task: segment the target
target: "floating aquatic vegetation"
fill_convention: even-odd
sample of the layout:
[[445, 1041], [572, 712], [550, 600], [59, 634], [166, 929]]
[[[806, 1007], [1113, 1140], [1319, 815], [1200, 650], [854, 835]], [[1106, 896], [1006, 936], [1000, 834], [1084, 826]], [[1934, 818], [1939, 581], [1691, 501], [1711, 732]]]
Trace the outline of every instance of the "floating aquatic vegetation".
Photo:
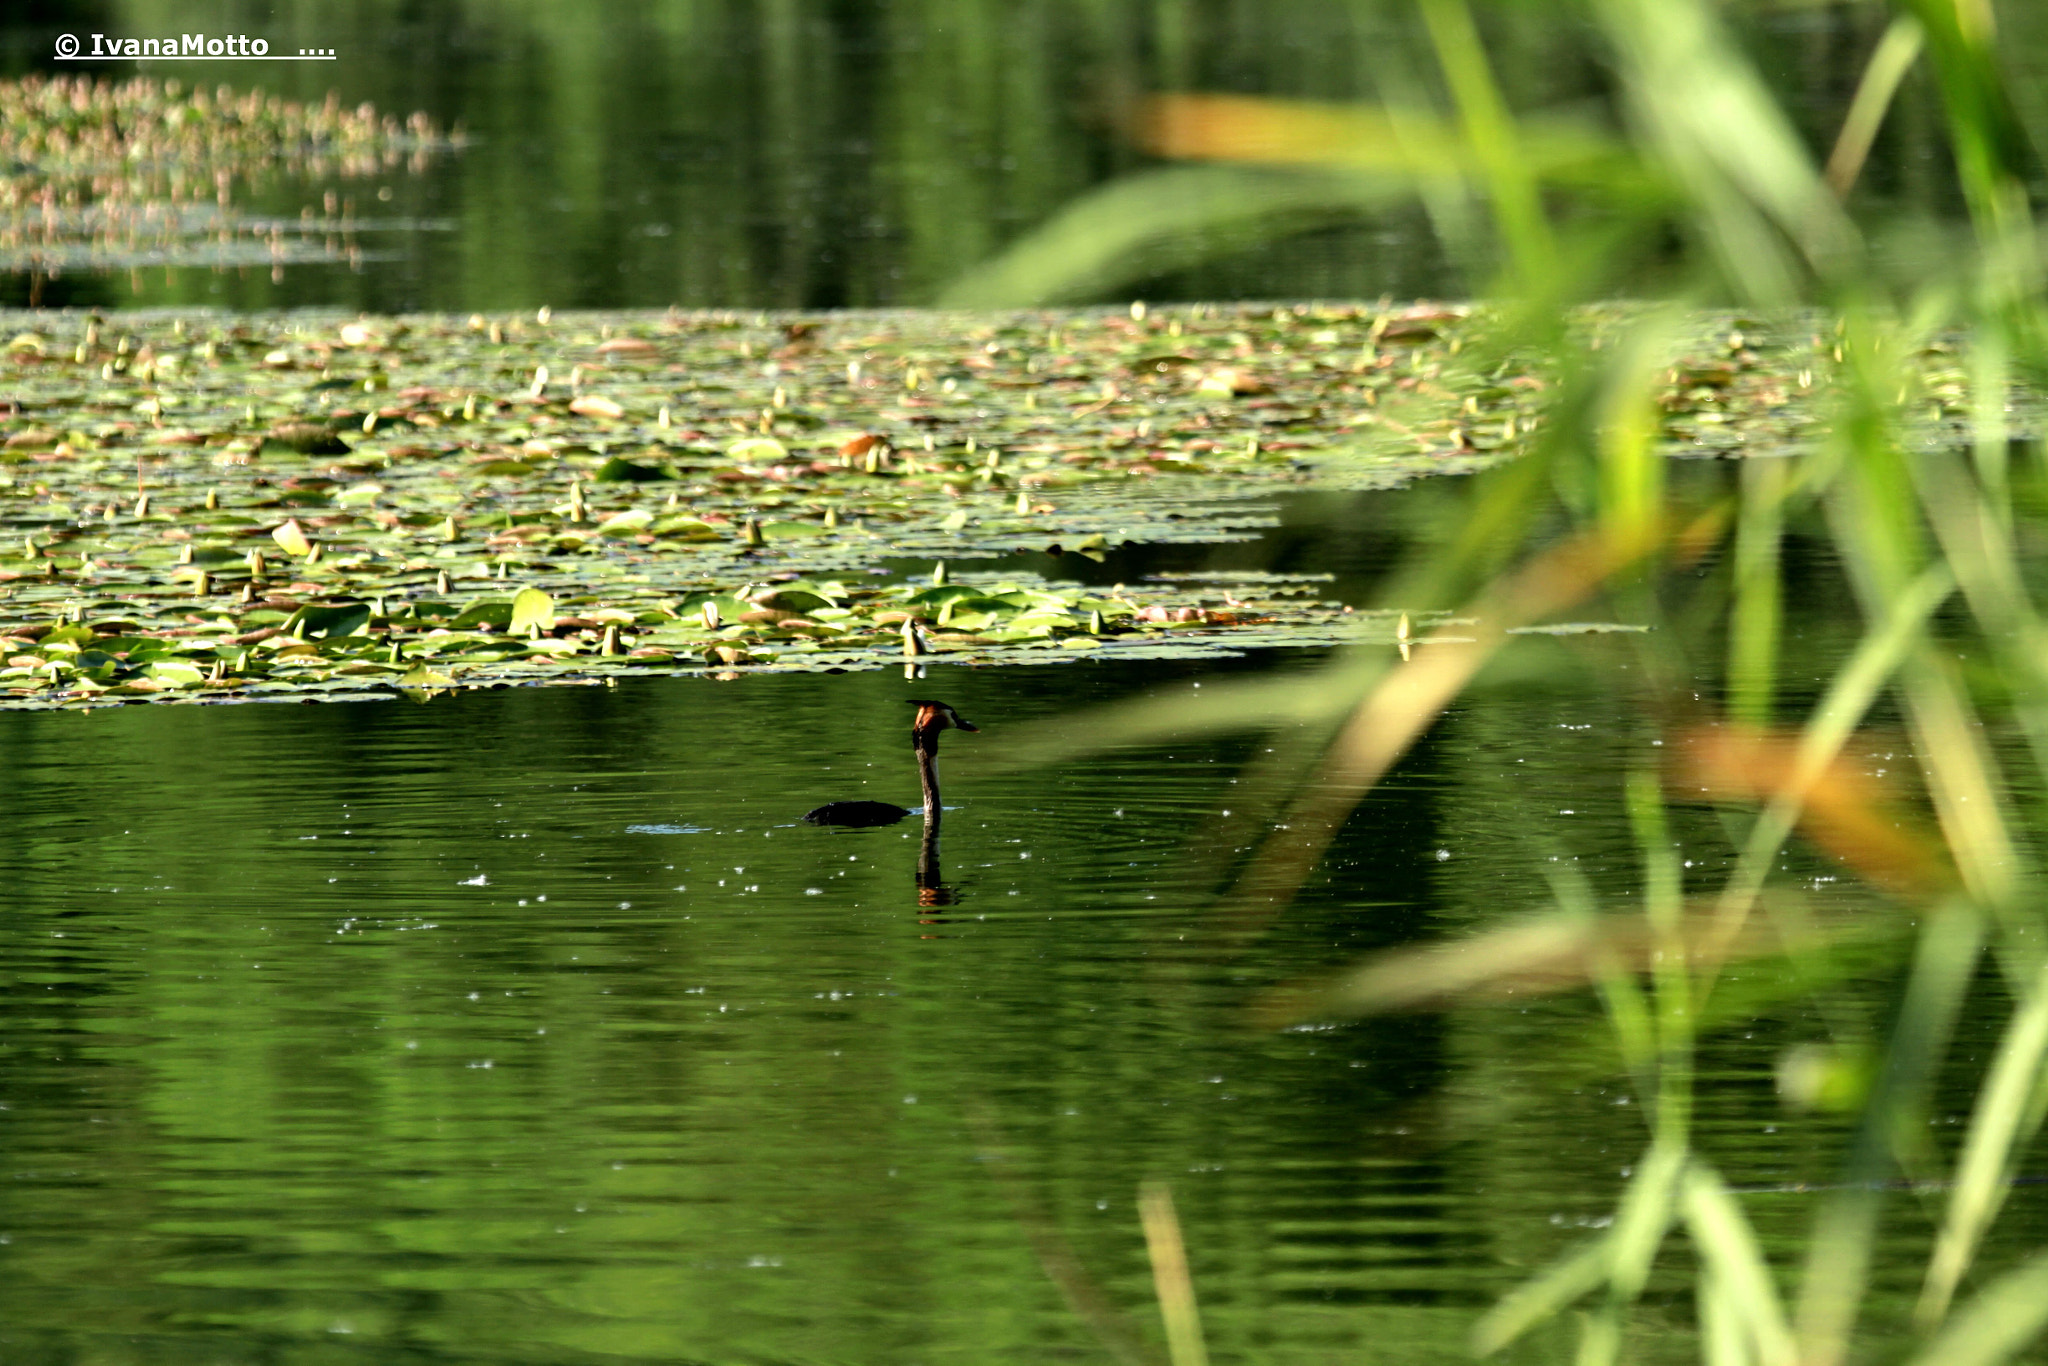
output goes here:
[[[852, 317], [765, 325], [724, 316], [433, 320], [26, 315], [0, 363], [0, 704], [275, 693], [360, 695], [367, 687], [583, 678], [618, 669], [864, 668], [927, 657], [975, 662], [1144, 653], [1215, 654], [1266, 644], [1324, 644], [1378, 630], [1298, 583], [1146, 586], [1073, 593], [1027, 578], [956, 572], [960, 560], [1025, 548], [1098, 555], [1121, 542], [1224, 539], [1272, 521], [1240, 495], [1302, 478], [1313, 425], [1291, 416], [1281, 437], [1265, 412], [1180, 385], [1121, 389], [1094, 376], [1149, 338], [1098, 316], [1061, 315], [948, 328], [929, 318]], [[955, 563], [931, 585], [877, 584], [869, 567], [907, 554]]]
[[[670, 313], [455, 319], [16, 314], [0, 365], [0, 686], [19, 703], [97, 693], [180, 696], [586, 677], [619, 668], [860, 668], [928, 656], [978, 662], [1143, 652], [1205, 653], [1396, 635], [1396, 620], [1348, 615], [1287, 575], [1188, 576], [1100, 593], [958, 571], [976, 559], [1024, 549], [1101, 557], [1120, 544], [1240, 539], [1273, 519], [1246, 495], [1310, 481], [1364, 486], [1477, 467], [1516, 449], [1547, 380], [1540, 366], [1479, 357], [1485, 320], [1462, 309], [1206, 307], [1146, 313], [848, 314], [798, 318]], [[1828, 338], [1803, 334], [1765, 349], [1755, 330], [1730, 352], [1731, 321], [1703, 320], [1702, 360], [1672, 367], [1669, 447], [1694, 450], [1699, 413], [1720, 404], [1743, 450], [1796, 439], [1812, 420], [1785, 386], [1781, 405], [1755, 393], [1827, 358]], [[875, 565], [909, 556], [952, 565], [953, 573], [914, 590], [876, 582]], [[1398, 643], [1425, 644], [1433, 624], [1416, 618]], [[1707, 364], [1732, 366], [1729, 384], [1700, 382]]]
[[259, 91], [188, 89], [179, 82], [32, 76], [0, 83], [0, 269], [30, 273], [33, 286], [68, 271], [165, 265], [282, 267], [299, 261], [358, 262], [367, 256], [359, 238], [366, 231], [404, 225], [360, 219], [352, 198], [330, 190], [320, 211], [308, 205], [297, 219], [256, 216], [238, 203], [238, 195], [279, 178], [350, 180], [403, 169], [420, 172], [434, 152], [460, 145], [419, 112], [403, 122], [366, 104], [346, 109], [332, 93], [323, 104], [302, 104]]
[[668, 669], [849, 671], [930, 658], [969, 663], [1048, 662], [1088, 650], [1106, 657], [1216, 657], [1263, 645], [1324, 645], [1392, 634], [1389, 620], [1357, 618], [1336, 604], [1159, 594], [1126, 588], [1099, 596], [1020, 581], [878, 587], [817, 580], [708, 586], [679, 595], [642, 584], [621, 584], [602, 594], [553, 594], [534, 586], [510, 593], [365, 599], [303, 581], [221, 598], [202, 567], [158, 591], [115, 592], [125, 584], [16, 581], [0, 610], [0, 706], [100, 699], [358, 694], [373, 686], [426, 689], [513, 682], [583, 681], [623, 670]]

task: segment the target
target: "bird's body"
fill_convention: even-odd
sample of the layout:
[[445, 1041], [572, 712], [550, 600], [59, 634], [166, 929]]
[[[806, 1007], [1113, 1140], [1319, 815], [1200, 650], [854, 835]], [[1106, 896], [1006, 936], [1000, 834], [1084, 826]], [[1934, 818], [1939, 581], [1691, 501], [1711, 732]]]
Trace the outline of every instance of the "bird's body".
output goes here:
[[851, 827], [872, 827], [896, 823], [913, 812], [909, 809], [885, 802], [865, 800], [829, 802], [805, 814], [802, 819], [812, 824]]
[[[941, 810], [936, 764], [938, 733], [948, 727], [974, 733], [979, 728], [962, 720], [948, 704], [927, 700], [913, 700], [911, 704], [919, 709], [913, 725], [912, 740], [924, 796], [923, 812], [928, 824], [936, 820]], [[913, 810], [878, 801], [858, 800], [827, 803], [806, 813], [802, 819], [813, 824], [860, 828], [892, 824], [911, 814]]]

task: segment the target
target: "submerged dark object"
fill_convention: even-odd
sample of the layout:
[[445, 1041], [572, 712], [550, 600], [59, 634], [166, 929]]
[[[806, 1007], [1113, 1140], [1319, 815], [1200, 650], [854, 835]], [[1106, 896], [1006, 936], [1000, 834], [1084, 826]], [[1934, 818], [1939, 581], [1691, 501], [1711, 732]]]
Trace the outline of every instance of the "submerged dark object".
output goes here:
[[[923, 810], [929, 825], [941, 811], [936, 759], [939, 732], [950, 727], [973, 733], [979, 728], [961, 719], [950, 705], [933, 700], [912, 700], [910, 704], [918, 708], [911, 735], [924, 797]], [[871, 827], [892, 824], [913, 813], [910, 809], [879, 801], [859, 800], [828, 803], [804, 814], [803, 819], [812, 824], [851, 827]]]

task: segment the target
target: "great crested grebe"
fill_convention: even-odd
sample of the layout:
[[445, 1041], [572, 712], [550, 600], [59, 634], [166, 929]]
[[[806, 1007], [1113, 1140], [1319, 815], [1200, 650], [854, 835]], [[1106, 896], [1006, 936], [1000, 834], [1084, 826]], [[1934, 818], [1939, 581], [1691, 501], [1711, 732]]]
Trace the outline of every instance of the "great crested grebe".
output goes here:
[[[923, 810], [929, 824], [941, 811], [936, 762], [939, 732], [950, 727], [972, 733], [979, 728], [959, 717], [950, 705], [934, 700], [913, 700], [909, 703], [918, 709], [911, 734], [924, 798]], [[803, 819], [812, 824], [857, 827], [869, 827], [891, 824], [912, 813], [910, 809], [883, 802], [862, 800], [831, 802], [804, 814]]]

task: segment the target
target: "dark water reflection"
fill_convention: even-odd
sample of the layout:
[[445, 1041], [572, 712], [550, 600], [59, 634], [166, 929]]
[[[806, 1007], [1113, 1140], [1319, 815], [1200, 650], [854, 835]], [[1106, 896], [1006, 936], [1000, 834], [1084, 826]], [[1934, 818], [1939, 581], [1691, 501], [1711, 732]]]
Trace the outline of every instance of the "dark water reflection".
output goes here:
[[[0, 1344], [7, 1362], [1103, 1360], [1043, 1272], [1032, 1241], [1063, 1241], [1146, 1334], [1154, 1319], [1133, 1197], [1147, 1176], [1174, 1184], [1218, 1361], [1440, 1360], [1491, 1296], [1601, 1220], [1644, 1136], [1589, 1002], [1575, 998], [1267, 1035], [1243, 1027], [1249, 992], [1308, 968], [1538, 903], [1542, 857], [1573, 856], [1601, 888], [1633, 879], [1618, 774], [1644, 739], [1607, 696], [1513, 679], [1474, 694], [1364, 807], [1298, 905], [1248, 951], [1225, 951], [1192, 860], [1231, 805], [1252, 739], [1126, 749], [1050, 772], [1003, 769], [1004, 733], [1117, 696], [1183, 691], [1237, 670], [1314, 668], [1293, 655], [1226, 665], [952, 671], [913, 685], [891, 675], [648, 681], [607, 688], [491, 691], [416, 705], [149, 708], [0, 718], [0, 750], [14, 798], [1, 825]], [[1773, 1057], [1811, 1023], [1773, 1017], [1716, 1044], [1701, 1126], [1733, 1181], [1827, 1180], [1826, 1131], [1787, 1123], [1768, 1081]], [[796, 815], [827, 797], [916, 801], [904, 695], [941, 695], [984, 729], [947, 738], [943, 864], [956, 906], [920, 906], [917, 823], [854, 833], [802, 826]], [[1759, 1195], [1753, 1212], [1773, 1238], [1799, 1234], [1807, 1198]]]
[[[316, 103], [328, 93], [466, 128], [472, 148], [426, 172], [237, 188], [237, 204], [289, 226], [331, 190], [361, 229], [362, 267], [294, 266], [275, 284], [265, 268], [64, 275], [41, 296], [54, 304], [338, 305], [384, 311], [592, 307], [830, 307], [916, 305], [1087, 190], [1148, 164], [1121, 130], [1132, 99], [1149, 92], [1194, 90], [1338, 101], [1430, 102], [1436, 62], [1413, 5], [1322, 0], [960, 0], [936, 7], [835, 0], [745, 6], [721, 0], [657, 0], [632, 7], [545, 3], [494, 9], [318, 3], [207, 21], [266, 38], [278, 52], [309, 45], [336, 49], [335, 63], [82, 63], [64, 69], [248, 85]], [[1202, 253], [1143, 257], [1122, 289], [1150, 299], [1462, 296], [1484, 286], [1489, 269], [1445, 250], [1419, 204], [1366, 216], [1281, 223], [1268, 241], [1218, 240]], [[1735, 7], [1729, 17], [1807, 144], [1823, 157], [1887, 15], [1877, 6], [1838, 4]], [[1514, 107], [1616, 118], [1607, 57], [1595, 35], [1555, 7], [1505, 5], [1482, 12], [1496, 74]], [[1859, 191], [1874, 219], [1959, 215], [1933, 90], [1908, 81], [1883, 129]], [[0, 71], [52, 70], [57, 34], [158, 34], [191, 30], [199, 21], [176, 6], [131, 2], [37, 4], [0, 16]], [[2048, 46], [2048, 19], [2020, 5], [1999, 27], [2022, 115], [2043, 125], [2034, 69]], [[26, 299], [27, 281], [0, 276], [10, 302]]]

